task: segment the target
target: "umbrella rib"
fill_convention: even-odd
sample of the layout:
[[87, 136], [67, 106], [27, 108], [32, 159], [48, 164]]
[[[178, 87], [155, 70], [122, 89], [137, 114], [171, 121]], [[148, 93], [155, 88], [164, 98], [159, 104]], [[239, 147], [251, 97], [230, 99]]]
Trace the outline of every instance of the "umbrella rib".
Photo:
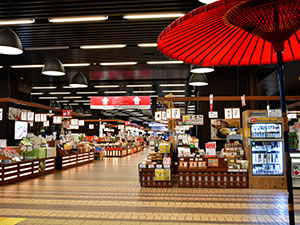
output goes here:
[[288, 42], [291, 52], [293, 59], [294, 62], [295, 60], [295, 58], [293, 50], [289, 39]]
[[300, 41], [298, 36], [296, 32], [295, 35], [295, 36], [299, 44], [300, 44]]
[[259, 38], [257, 38], [255, 45], [252, 52], [249, 60], [249, 64], [250, 64], [253, 56], [259, 40]]
[[262, 64], [262, 56], [264, 51], [265, 45], [265, 40], [263, 40], [263, 44], [261, 53], [260, 58], [260, 64]]
[[250, 44], [254, 37], [252, 34], [251, 39], [248, 43], [246, 48], [245, 49], [245, 50], [240, 59], [238, 64], [239, 66], [241, 62], [246, 52], [246, 51], [248, 48]]

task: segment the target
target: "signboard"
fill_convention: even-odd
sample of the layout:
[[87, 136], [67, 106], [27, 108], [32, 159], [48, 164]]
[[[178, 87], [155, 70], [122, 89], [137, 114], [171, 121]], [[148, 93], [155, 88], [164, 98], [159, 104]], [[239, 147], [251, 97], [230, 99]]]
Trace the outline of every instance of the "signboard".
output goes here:
[[127, 126], [131, 125], [131, 122], [129, 121], [125, 121], [125, 125]]
[[209, 142], [205, 144], [206, 154], [207, 155], [211, 156], [215, 156], [216, 154], [216, 142]]
[[166, 121], [167, 119], [167, 115], [165, 111], [162, 111], [162, 120]]
[[276, 118], [272, 118], [268, 117], [270, 118], [250, 118], [247, 120], [251, 123], [278, 123], [282, 122], [282, 118], [274, 117]]
[[149, 109], [151, 104], [150, 100], [150, 96], [122, 96], [104, 97], [106, 96], [101, 97], [97, 96], [93, 96], [92, 98], [91, 96], [91, 109], [126, 109], [130, 108], [145, 109]]
[[94, 124], [89, 124], [89, 129], [94, 129]]
[[78, 122], [79, 126], [84, 126], [85, 125], [85, 121], [83, 120], [79, 120], [79, 124]]
[[26, 121], [27, 121], [27, 112], [25, 111], [21, 111], [21, 120]]
[[227, 119], [232, 119], [233, 118], [232, 115], [232, 109], [230, 108], [225, 108], [224, 111], [224, 118]]
[[71, 117], [72, 113], [72, 110], [63, 110], [63, 116], [66, 117]]
[[282, 115], [281, 110], [279, 109], [274, 109], [272, 110], [268, 110], [268, 117], [281, 117]]
[[34, 112], [29, 112], [28, 111], [27, 116], [28, 121], [34, 121]]
[[240, 128], [240, 119], [230, 119], [228, 120], [224, 119], [211, 119], [211, 140], [226, 140], [226, 136], [231, 133], [236, 133]]
[[35, 122], [41, 122], [41, 114], [35, 114]]
[[213, 119], [217, 119], [218, 117], [218, 112], [216, 111], [210, 111], [212, 112], [208, 112], [208, 118]]
[[49, 121], [45, 121], [44, 123], [43, 121], [43, 126], [45, 127], [49, 127], [50, 124]]
[[204, 116], [202, 115], [185, 115], [184, 114], [183, 119], [184, 124], [195, 125], [203, 125], [204, 123]]
[[162, 117], [162, 112], [155, 112], [155, 121], [161, 121]]
[[47, 114], [40, 114], [41, 116], [40, 115], [41, 121], [42, 122], [46, 122], [47, 120]]
[[77, 119], [71, 119], [71, 124], [70, 125], [74, 126], [78, 126], [79, 122], [79, 120]]
[[4, 120], [3, 119], [3, 108], [0, 108], [0, 121]]
[[54, 116], [53, 119], [53, 124], [62, 124], [62, 117], [58, 116]]
[[180, 109], [181, 108], [172, 108], [171, 113], [172, 119], [180, 119], [181, 118]]
[[240, 119], [240, 108], [232, 108], [232, 118], [235, 119]]
[[219, 166], [218, 159], [208, 159], [208, 167], [218, 167]]
[[171, 119], [172, 117], [171, 113], [171, 109], [167, 109], [166, 112], [167, 119]]
[[287, 117], [290, 119], [297, 119], [297, 114], [287, 114]]
[[171, 173], [170, 169], [155, 169], [155, 181], [170, 181], [171, 179]]

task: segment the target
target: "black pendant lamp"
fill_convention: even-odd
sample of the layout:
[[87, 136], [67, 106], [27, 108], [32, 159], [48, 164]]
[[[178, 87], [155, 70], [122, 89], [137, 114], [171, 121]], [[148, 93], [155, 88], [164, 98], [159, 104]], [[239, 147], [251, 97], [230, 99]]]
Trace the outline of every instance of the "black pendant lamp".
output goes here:
[[53, 101], [50, 106], [50, 107], [58, 109], [62, 108], [61, 107], [59, 103], [60, 102], [54, 101]]
[[214, 68], [212, 67], [204, 67], [197, 65], [191, 65], [190, 70], [191, 73], [209, 73], [214, 71]]
[[23, 49], [22, 44], [19, 38], [15, 32], [11, 29], [7, 27], [0, 31], [0, 54], [11, 55], [18, 55], [23, 53]]
[[74, 88], [84, 88], [88, 87], [88, 83], [86, 77], [80, 72], [76, 73], [71, 79], [69, 85], [70, 86]]
[[208, 80], [205, 74], [201, 73], [197, 74], [199, 73], [194, 73], [196, 74], [192, 74], [189, 80], [189, 85], [194, 86], [207, 86], [208, 84]]
[[88, 109], [84, 111], [85, 116], [92, 116], [92, 113], [90, 109]]
[[56, 57], [51, 57], [53, 58], [48, 59], [44, 65], [42, 72], [42, 74], [50, 76], [61, 76], [65, 75], [65, 70], [60, 60]]
[[64, 105], [64, 110], [73, 110], [72, 106], [68, 104]]

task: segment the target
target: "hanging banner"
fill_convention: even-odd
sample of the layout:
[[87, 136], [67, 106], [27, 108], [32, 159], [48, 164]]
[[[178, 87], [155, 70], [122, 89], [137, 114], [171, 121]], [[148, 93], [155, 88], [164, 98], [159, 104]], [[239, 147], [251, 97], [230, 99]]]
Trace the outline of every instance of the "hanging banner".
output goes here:
[[63, 110], [63, 116], [66, 117], [71, 117], [72, 113], [72, 110]]
[[202, 115], [184, 115], [183, 118], [183, 123], [186, 125], [204, 125], [204, 116]]
[[246, 106], [246, 103], [245, 94], [242, 96], [241, 97], [242, 107]]
[[225, 108], [224, 111], [224, 118], [227, 119], [232, 119], [232, 108]]
[[53, 119], [53, 124], [62, 124], [62, 117], [58, 116], [54, 116]]
[[162, 117], [162, 112], [155, 112], [155, 121], [161, 121]]
[[126, 109], [130, 108], [141, 109], [150, 109], [150, 104], [151, 104], [150, 100], [150, 96], [122, 96], [104, 97], [106, 96], [101, 97], [97, 96], [93, 96], [92, 98], [91, 96], [91, 109]]
[[240, 108], [232, 108], [232, 118], [235, 119], [240, 119]]
[[214, 111], [213, 110], [213, 94], [210, 94], [209, 98], [210, 100], [210, 112]]

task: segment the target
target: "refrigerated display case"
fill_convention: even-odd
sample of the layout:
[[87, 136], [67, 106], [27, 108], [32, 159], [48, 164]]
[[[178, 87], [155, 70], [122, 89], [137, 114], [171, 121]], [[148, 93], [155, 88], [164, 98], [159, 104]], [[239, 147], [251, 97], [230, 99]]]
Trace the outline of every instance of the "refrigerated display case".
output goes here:
[[280, 140], [264, 141], [260, 141], [254, 140], [256, 141], [251, 141], [252, 166], [252, 176], [283, 176], [283, 142]]

